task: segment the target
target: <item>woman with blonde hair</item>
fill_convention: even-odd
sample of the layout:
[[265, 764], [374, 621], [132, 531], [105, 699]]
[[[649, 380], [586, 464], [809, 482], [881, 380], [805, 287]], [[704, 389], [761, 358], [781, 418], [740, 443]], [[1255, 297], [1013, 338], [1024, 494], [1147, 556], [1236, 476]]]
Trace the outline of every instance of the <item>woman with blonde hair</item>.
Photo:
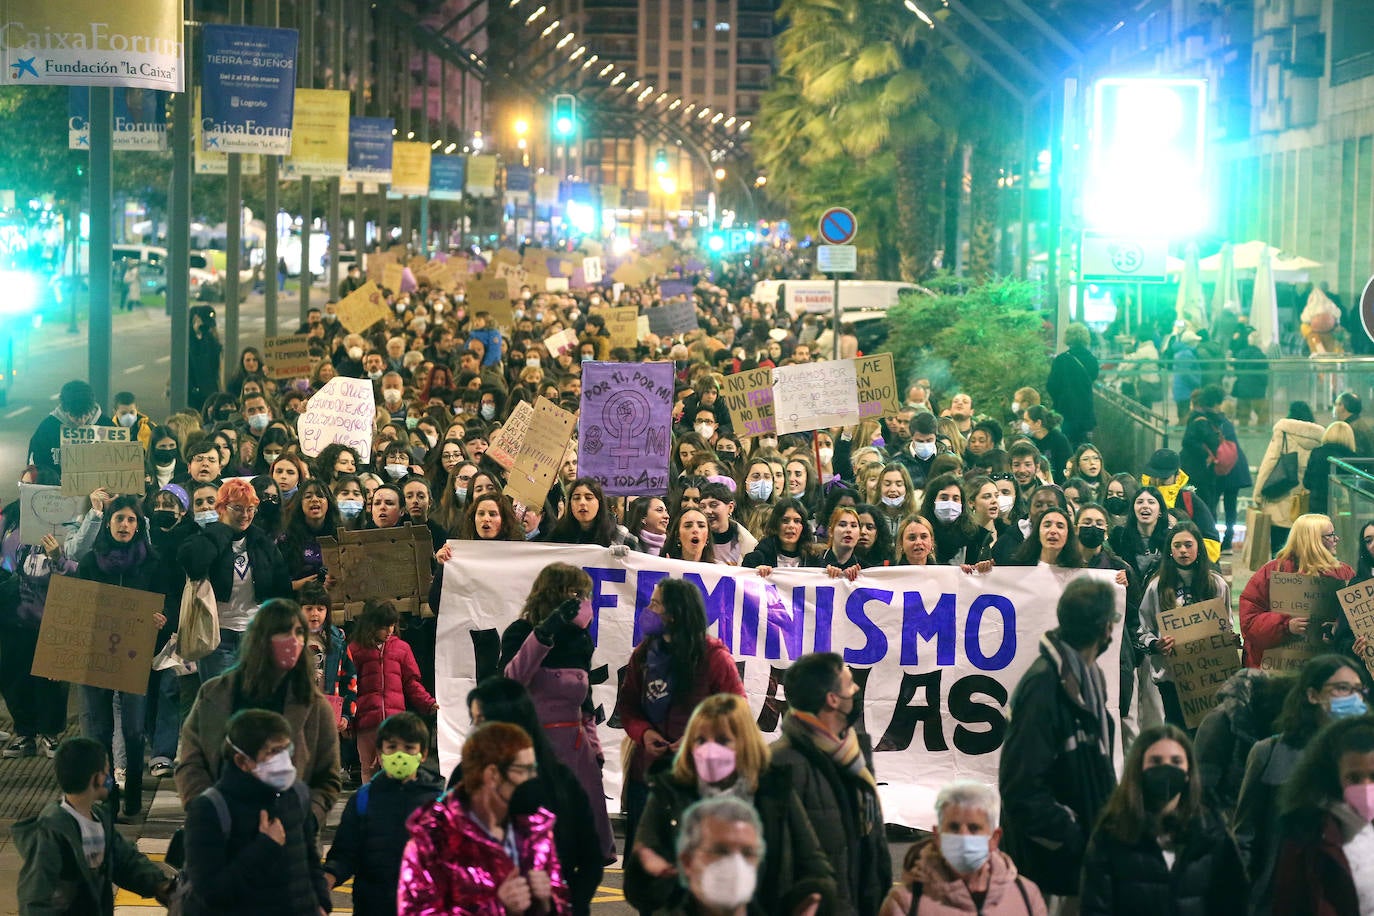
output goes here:
[[1354, 570], [1335, 556], [1339, 540], [1330, 518], [1325, 515], [1310, 513], [1300, 516], [1294, 521], [1287, 541], [1276, 557], [1254, 572], [1241, 595], [1239, 609], [1241, 630], [1244, 640], [1244, 665], [1259, 669], [1265, 651], [1288, 642], [1297, 642], [1305, 638], [1311, 621], [1308, 617], [1293, 616], [1271, 609], [1270, 584], [1275, 572], [1327, 577], [1347, 582], [1354, 577]]
[[889, 541], [895, 540], [898, 526], [902, 518], [915, 514], [919, 508], [917, 493], [907, 468], [901, 462], [893, 461], [882, 466], [878, 482], [878, 491], [879, 501], [869, 500], [870, 504], [881, 505], [882, 519], [886, 526]]
[[1330, 458], [1345, 460], [1356, 457], [1357, 451], [1353, 428], [1346, 422], [1338, 420], [1330, 424], [1323, 434], [1320, 445], [1312, 450], [1302, 480], [1303, 485], [1309, 492], [1309, 510], [1316, 513], [1327, 513], [1329, 500]]
[[965, 448], [965, 437], [960, 430], [957, 422], [949, 417], [942, 417], [937, 419], [937, 437], [943, 437], [948, 441], [951, 452], [962, 459]]
[[625, 860], [625, 900], [642, 912], [681, 909], [688, 901], [673, 865], [678, 824], [689, 806], [703, 798], [728, 795], [748, 802], [756, 809], [763, 824], [764, 855], [759, 867], [753, 904], [768, 912], [790, 912], [790, 907], [777, 905], [785, 897], [797, 901], [811, 893], [834, 894], [833, 868], [822, 851], [811, 824], [786, 772], [771, 765], [771, 754], [746, 700], [736, 694], [718, 694], [705, 698], [693, 711], [670, 769], [651, 778], [650, 794], [635, 837], [633, 849]]

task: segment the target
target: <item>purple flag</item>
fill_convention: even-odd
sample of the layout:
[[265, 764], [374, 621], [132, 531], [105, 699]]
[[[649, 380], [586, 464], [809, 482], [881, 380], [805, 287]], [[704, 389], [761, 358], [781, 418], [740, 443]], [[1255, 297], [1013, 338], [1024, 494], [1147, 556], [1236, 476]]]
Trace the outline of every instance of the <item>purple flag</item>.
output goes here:
[[653, 363], [583, 362], [578, 458], [579, 474], [599, 480], [607, 496], [646, 495], [667, 495], [673, 400], [673, 363]]

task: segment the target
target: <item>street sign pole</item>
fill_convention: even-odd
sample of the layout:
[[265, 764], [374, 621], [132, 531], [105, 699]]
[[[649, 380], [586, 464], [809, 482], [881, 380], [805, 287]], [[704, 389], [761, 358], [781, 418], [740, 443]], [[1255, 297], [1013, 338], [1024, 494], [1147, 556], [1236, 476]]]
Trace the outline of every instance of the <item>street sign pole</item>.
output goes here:
[[841, 317], [840, 294], [840, 274], [855, 272], [855, 250], [850, 244], [857, 232], [857, 219], [851, 211], [842, 207], [831, 207], [824, 212], [819, 222], [819, 234], [826, 244], [817, 248], [817, 267], [829, 275], [832, 281], [832, 359], [840, 359], [840, 325]]
[[832, 323], [832, 359], [836, 360], [840, 359], [840, 321], [841, 317], [840, 300], [840, 275], [832, 272], [831, 277], [833, 282]]

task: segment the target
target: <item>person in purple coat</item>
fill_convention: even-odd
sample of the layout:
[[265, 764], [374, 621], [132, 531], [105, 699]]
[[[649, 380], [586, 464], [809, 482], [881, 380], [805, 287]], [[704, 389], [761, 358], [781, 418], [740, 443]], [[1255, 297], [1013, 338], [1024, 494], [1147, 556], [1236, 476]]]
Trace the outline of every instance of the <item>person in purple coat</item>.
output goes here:
[[614, 858], [614, 839], [608, 816], [602, 779], [603, 754], [597, 733], [595, 713], [590, 694], [590, 669], [594, 645], [588, 629], [592, 619], [590, 578], [581, 568], [555, 562], [544, 568], [535, 580], [519, 618], [506, 629], [501, 638], [501, 665], [504, 675], [525, 685], [534, 701], [543, 728], [559, 759], [574, 772], [587, 794], [606, 858]]

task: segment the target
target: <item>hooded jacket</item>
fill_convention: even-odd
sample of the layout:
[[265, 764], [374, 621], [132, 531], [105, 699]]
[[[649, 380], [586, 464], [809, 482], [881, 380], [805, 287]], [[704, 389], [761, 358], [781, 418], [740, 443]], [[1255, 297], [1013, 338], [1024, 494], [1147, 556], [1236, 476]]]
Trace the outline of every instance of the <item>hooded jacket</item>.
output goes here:
[[1259, 708], [1255, 695], [1271, 677], [1269, 673], [1242, 667], [1225, 682], [1217, 693], [1217, 705], [1200, 723], [1194, 741], [1194, 749], [1208, 805], [1229, 820], [1236, 808], [1250, 750], [1257, 741], [1271, 733], [1276, 704], [1272, 704], [1266, 714]]
[[389, 715], [410, 709], [423, 715], [434, 710], [438, 705], [422, 684], [417, 663], [409, 644], [392, 634], [384, 640], [380, 647], [366, 647], [354, 642], [348, 648], [357, 673], [357, 697], [354, 725], [360, 730], [376, 729]]
[[1188, 473], [1180, 469], [1173, 484], [1164, 485], [1147, 475], [1141, 474], [1142, 485], [1154, 485], [1165, 499], [1165, 510], [1178, 509], [1195, 523], [1201, 532], [1210, 562], [1216, 564], [1221, 556], [1220, 537], [1215, 520], [1202, 495], [1190, 486]]
[[[977, 914], [981, 916], [1045, 916], [1047, 909], [1042, 895], [1036, 884], [1020, 874], [1011, 858], [1000, 849], [992, 851], [988, 860], [991, 866], [988, 890], [981, 906], [976, 905], [966, 883], [940, 855], [938, 842], [930, 840], [925, 842], [914, 867], [904, 874], [901, 883], [890, 891], [883, 903], [880, 916], [955, 916], [959, 914]], [[920, 900], [914, 900], [913, 885], [920, 887]]]
[[506, 907], [498, 900], [497, 889], [513, 871], [542, 870], [549, 875], [552, 894], [552, 915], [565, 916], [570, 912], [568, 894], [553, 839], [555, 815], [542, 807], [531, 815], [512, 817], [518, 848], [518, 862], [512, 861], [502, 845], [493, 840], [470, 816], [468, 800], [460, 790], [451, 791], [432, 805], [414, 812], [409, 821], [410, 839], [404, 850], [397, 890], [397, 912], [403, 916], [438, 916], [445, 913], [466, 916], [506, 916]]
[[61, 407], [54, 408], [37, 426], [28, 446], [28, 464], [34, 465], [39, 471], [61, 471], [61, 452], [62, 430], [89, 425], [111, 426], [110, 421], [102, 419], [101, 408], [96, 404], [88, 413], [74, 418]]
[[57, 916], [64, 913], [73, 916], [112, 916], [114, 909], [114, 884], [150, 898], [171, 879], [114, 828], [112, 813], [100, 804], [92, 809], [104, 828], [105, 854], [100, 868], [94, 871], [87, 867], [79, 825], [57, 800], [46, 805], [40, 814], [13, 825], [12, 836], [25, 862], [19, 873], [17, 900], [21, 916]]
[[1319, 424], [1284, 417], [1274, 424], [1271, 437], [1254, 478], [1253, 503], [1268, 515], [1272, 524], [1286, 528], [1290, 527], [1297, 516], [1293, 511], [1292, 501], [1287, 494], [1273, 500], [1267, 500], [1262, 496], [1262, 492], [1281, 456], [1287, 452], [1296, 452], [1298, 456], [1298, 479], [1301, 480], [1313, 449], [1320, 445], [1325, 429]]

